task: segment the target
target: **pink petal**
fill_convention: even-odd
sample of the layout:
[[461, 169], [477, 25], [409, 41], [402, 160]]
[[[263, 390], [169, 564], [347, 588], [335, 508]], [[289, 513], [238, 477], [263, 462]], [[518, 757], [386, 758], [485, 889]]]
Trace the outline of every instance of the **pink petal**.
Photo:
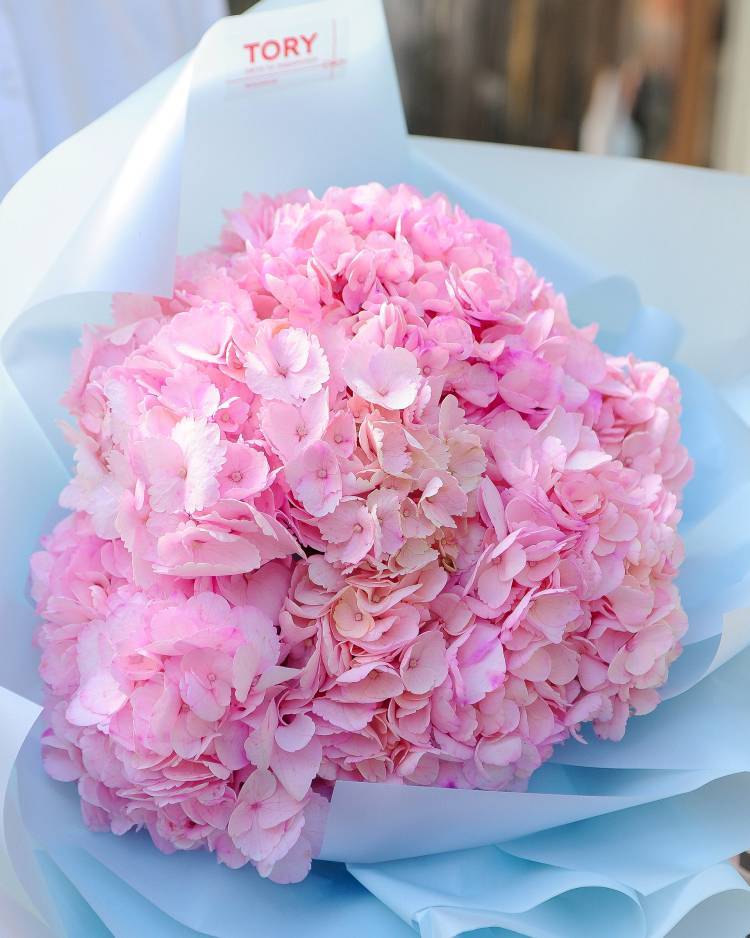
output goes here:
[[306, 746], [315, 732], [315, 724], [311, 718], [304, 714], [298, 714], [288, 725], [280, 724], [276, 731], [275, 738], [277, 745], [287, 753], [296, 752]]
[[627, 627], [634, 627], [643, 624], [650, 614], [653, 608], [653, 594], [643, 590], [626, 586], [620, 586], [607, 596], [618, 619]]
[[277, 747], [271, 761], [271, 766], [279, 780], [289, 794], [300, 801], [307, 793], [313, 780], [319, 769], [322, 753], [321, 741], [314, 736], [304, 747], [296, 751], [289, 752]]
[[577, 618], [580, 613], [580, 603], [573, 594], [565, 592], [537, 596], [529, 606], [528, 617], [529, 621], [545, 635], [551, 642], [561, 642], [567, 624]]

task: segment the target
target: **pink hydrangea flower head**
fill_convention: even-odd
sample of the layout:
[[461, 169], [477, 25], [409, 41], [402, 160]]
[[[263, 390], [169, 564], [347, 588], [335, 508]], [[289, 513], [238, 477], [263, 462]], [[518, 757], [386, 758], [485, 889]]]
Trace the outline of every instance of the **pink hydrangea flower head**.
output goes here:
[[76, 473], [60, 500], [70, 510], [32, 559], [32, 592], [42, 620], [38, 635], [49, 722], [42, 740], [45, 766], [54, 779], [77, 782], [85, 822], [95, 830], [145, 828], [162, 850], [207, 848], [231, 868], [248, 864], [280, 883], [303, 879], [321, 845], [331, 785], [338, 779], [519, 790], [555, 747], [590, 722], [601, 738], [621, 739], [630, 716], [652, 710], [687, 626], [675, 581], [683, 554], [676, 527], [691, 461], [679, 440], [680, 388], [663, 365], [606, 355], [568, 317], [564, 299], [512, 250], [505, 231], [410, 187], [374, 185], [246, 199], [229, 217], [219, 247], [180, 261], [172, 298], [116, 296], [113, 326], [86, 330], [65, 401], [75, 419]]

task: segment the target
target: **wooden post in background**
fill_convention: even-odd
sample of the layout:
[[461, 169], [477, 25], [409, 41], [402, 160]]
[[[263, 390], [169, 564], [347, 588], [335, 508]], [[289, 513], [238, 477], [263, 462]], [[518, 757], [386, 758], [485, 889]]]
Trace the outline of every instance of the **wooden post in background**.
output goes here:
[[750, 3], [746, 0], [728, 0], [724, 30], [725, 40], [718, 71], [716, 103], [716, 116], [712, 145], [712, 164], [718, 168], [731, 171], [750, 174]]
[[680, 58], [678, 63], [675, 106], [670, 137], [663, 155], [664, 159], [674, 162], [698, 165], [708, 165], [710, 157], [711, 125], [713, 117], [719, 30], [723, 5], [722, 0], [685, 0]]

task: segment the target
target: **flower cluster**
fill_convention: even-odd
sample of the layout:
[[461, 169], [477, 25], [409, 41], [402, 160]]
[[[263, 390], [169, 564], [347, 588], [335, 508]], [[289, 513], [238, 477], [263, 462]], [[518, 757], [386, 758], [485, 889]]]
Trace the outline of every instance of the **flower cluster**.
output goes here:
[[113, 325], [86, 331], [66, 403], [74, 416], [77, 471], [60, 502], [71, 510], [33, 558], [33, 593], [41, 615], [41, 672], [49, 694], [44, 760], [54, 778], [77, 781], [86, 820], [95, 830], [145, 827], [162, 850], [209, 847], [229, 866], [250, 863], [279, 882], [301, 879], [320, 846], [331, 784], [338, 779], [493, 789], [520, 788], [556, 745], [590, 721], [600, 736], [619, 739], [630, 715], [652, 709], [686, 626], [674, 580], [682, 555], [676, 527], [690, 460], [679, 442], [680, 388], [661, 365], [607, 356], [594, 343], [594, 330], [572, 326], [562, 297], [511, 251], [506, 232], [409, 187], [369, 186], [246, 200], [228, 219], [219, 247], [180, 262], [173, 297], [116, 296]]

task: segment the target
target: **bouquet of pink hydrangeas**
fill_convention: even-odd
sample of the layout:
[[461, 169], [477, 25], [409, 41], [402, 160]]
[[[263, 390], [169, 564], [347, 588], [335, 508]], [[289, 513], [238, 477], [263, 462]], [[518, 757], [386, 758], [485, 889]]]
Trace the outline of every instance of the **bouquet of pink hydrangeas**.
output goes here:
[[[741, 231], [742, 180], [663, 165], [407, 136], [381, 0], [262, 0], [247, 14], [218, 21], [193, 53], [40, 161], [0, 204], [5, 271], [0, 319], [0, 605], [4, 627], [0, 682], [0, 930], [19, 938], [248, 938], [450, 938], [493, 931], [532, 938], [739, 938], [747, 932], [750, 889], [726, 860], [750, 844], [747, 668], [750, 664], [750, 425]], [[661, 313], [612, 270], [628, 271]]]
[[512, 250], [505, 230], [409, 187], [368, 186], [247, 199], [229, 218], [218, 247], [180, 261], [173, 297], [116, 296], [113, 325], [86, 330], [65, 403], [75, 418], [76, 473], [61, 500], [71, 510], [32, 559], [49, 727], [43, 736], [45, 767], [57, 780], [77, 780], [85, 821], [96, 830], [145, 827], [163, 851], [206, 846], [230, 867], [252, 862], [261, 874], [286, 883], [304, 877], [320, 844], [331, 782], [342, 779], [462, 788], [521, 789], [556, 745], [591, 720], [601, 738], [621, 739], [629, 716], [653, 710], [687, 624], [674, 581], [683, 553], [676, 526], [691, 461], [679, 440], [680, 389], [660, 364], [606, 355], [594, 344], [594, 330], [573, 327], [563, 298]]

